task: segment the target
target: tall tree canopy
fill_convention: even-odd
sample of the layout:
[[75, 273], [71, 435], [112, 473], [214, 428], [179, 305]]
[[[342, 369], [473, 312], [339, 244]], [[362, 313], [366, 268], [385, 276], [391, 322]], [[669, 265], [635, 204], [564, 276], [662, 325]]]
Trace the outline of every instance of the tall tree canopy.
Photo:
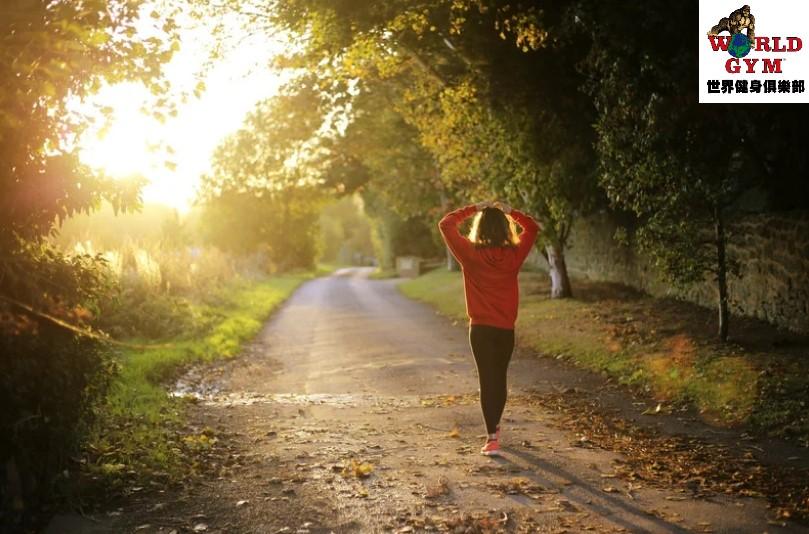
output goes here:
[[91, 402], [101, 394], [109, 376], [108, 354], [93, 340], [77, 335], [68, 324], [88, 326], [94, 305], [109, 286], [97, 257], [67, 255], [46, 244], [45, 239], [69, 215], [95, 208], [104, 199], [120, 210], [138, 206], [141, 180], [115, 181], [86, 167], [79, 159], [77, 139], [92, 119], [77, 111], [76, 103], [106, 84], [127, 80], [141, 82], [157, 94], [165, 90], [161, 69], [176, 48], [175, 27], [163, 3], [148, 3], [158, 12], [145, 9], [147, 2], [136, 0], [13, 0], [0, 7], [0, 243], [0, 403], [4, 407], [0, 416], [0, 506], [3, 526], [13, 527], [15, 517], [53, 488], [54, 476], [69, 467], [68, 456], [74, 454], [80, 437], [80, 422], [90, 420]]
[[[594, 44], [580, 67], [588, 74], [587, 90], [599, 111], [595, 125], [601, 170], [600, 182], [615, 207], [628, 210], [637, 216], [635, 240], [640, 249], [649, 255], [667, 279], [682, 286], [710, 278], [716, 283], [720, 339], [727, 340], [729, 324], [728, 276], [740, 273], [730, 245], [734, 238], [728, 224], [743, 207], [739, 201], [752, 191], [772, 191], [783, 197], [784, 188], [806, 195], [805, 175], [809, 166], [807, 155], [785, 141], [809, 140], [806, 130], [807, 106], [792, 111], [770, 106], [698, 105], [696, 50], [671, 48], [693, 17], [693, 8], [687, 4], [671, 5], [664, 10], [653, 4], [636, 4], [618, 13], [599, 2], [587, 0], [578, 3], [577, 24], [590, 35]], [[640, 25], [661, 29], [654, 33], [633, 31]], [[604, 35], [622, 35], [621, 39], [599, 39]]]
[[586, 52], [575, 33], [565, 32], [565, 8], [538, 8], [502, 1], [369, 2], [360, 9], [348, 2], [328, 2], [321, 0], [273, 1], [266, 11], [275, 25], [300, 37], [300, 48], [283, 62], [318, 75], [320, 89], [333, 100], [352, 101], [371, 93], [383, 93], [392, 111], [415, 130], [417, 142], [428, 159], [422, 189], [433, 188], [444, 202], [466, 202], [483, 197], [501, 196], [532, 211], [544, 224], [543, 245], [552, 273], [554, 296], [568, 296], [571, 291], [564, 260], [564, 249], [574, 218], [594, 208], [600, 196], [596, 183], [592, 122], [596, 113], [588, 97], [578, 90], [583, 78], [574, 66]]
[[[41, 307], [54, 309], [52, 299], [42, 299], [43, 294], [53, 296], [60, 294], [76, 303], [82, 290], [72, 284], [51, 280], [52, 287], [43, 293], [41, 285], [49, 276], [33, 276], [38, 266], [65, 264], [68, 271], [74, 269], [54, 251], [44, 256], [37, 244], [56, 227], [59, 221], [79, 211], [88, 211], [107, 199], [117, 210], [138, 206], [141, 179], [114, 180], [90, 169], [80, 161], [76, 141], [91, 119], [76, 111], [75, 103], [106, 84], [126, 80], [141, 81], [156, 94], [166, 90], [160, 69], [176, 48], [174, 21], [161, 12], [144, 10], [145, 2], [128, 0], [88, 0], [81, 2], [62, 0], [24, 0], [4, 7], [0, 23], [0, 73], [3, 85], [0, 91], [0, 222], [0, 295]], [[142, 16], [152, 21], [154, 35], [146, 36], [136, 28]], [[0, 311], [10, 310], [7, 299], [0, 306]]]

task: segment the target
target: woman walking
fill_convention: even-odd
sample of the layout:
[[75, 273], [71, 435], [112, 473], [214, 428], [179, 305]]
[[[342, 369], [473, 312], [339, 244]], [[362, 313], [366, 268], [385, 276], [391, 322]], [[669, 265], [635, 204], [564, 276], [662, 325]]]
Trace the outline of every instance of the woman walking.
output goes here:
[[[462, 268], [467, 312], [470, 320], [469, 339], [478, 374], [480, 387], [480, 401], [487, 433], [487, 440], [481, 451], [482, 455], [500, 455], [500, 421], [507, 399], [507, 371], [514, 345], [514, 326], [517, 316], [519, 293], [517, 276], [521, 266], [533, 246], [539, 227], [531, 217], [500, 202], [483, 202], [461, 208], [445, 215], [438, 226], [446, 243]], [[474, 214], [475, 216], [468, 239], [459, 232], [459, 225]], [[514, 221], [522, 227], [522, 232], [517, 236]]]

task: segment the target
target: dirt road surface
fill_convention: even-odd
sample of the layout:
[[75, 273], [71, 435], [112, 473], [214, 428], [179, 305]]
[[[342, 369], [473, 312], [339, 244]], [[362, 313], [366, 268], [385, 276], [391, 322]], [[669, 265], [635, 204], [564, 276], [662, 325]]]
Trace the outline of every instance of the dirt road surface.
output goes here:
[[[479, 456], [483, 433], [475, 368], [469, 351], [466, 326], [436, 315], [432, 308], [400, 296], [393, 280], [368, 280], [369, 269], [345, 269], [304, 284], [273, 316], [243, 356], [222, 365], [194, 370], [178, 386], [197, 393], [200, 399], [191, 409], [192, 425], [215, 432], [220, 453], [206, 467], [211, 474], [201, 481], [176, 490], [134, 492], [120, 508], [86, 518], [62, 517], [52, 523], [50, 532], [240, 532], [261, 533], [394, 532], [734, 532], [806, 532], [802, 527], [768, 521], [771, 516], [764, 498], [701, 494], [677, 487], [616, 478], [616, 468], [627, 460], [619, 453], [592, 446], [547, 404], [534, 401], [541, 396], [580, 392], [634, 413], [639, 424], [645, 424], [644, 406], [602, 378], [520, 350], [515, 353], [509, 373], [510, 396], [503, 422], [504, 457], [495, 459]], [[702, 427], [688, 419], [673, 420], [673, 426], [700, 434]]]

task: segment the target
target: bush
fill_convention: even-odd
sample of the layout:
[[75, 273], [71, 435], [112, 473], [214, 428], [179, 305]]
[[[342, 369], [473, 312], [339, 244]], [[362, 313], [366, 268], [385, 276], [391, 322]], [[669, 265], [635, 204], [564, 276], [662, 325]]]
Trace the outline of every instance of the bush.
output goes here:
[[0, 396], [0, 525], [11, 525], [27, 520], [42, 501], [52, 495], [61, 473], [70, 468], [69, 457], [74, 454], [92, 416], [95, 403], [104, 393], [113, 371], [112, 360], [100, 343], [86, 336], [81, 337], [65, 326], [69, 324], [78, 329], [87, 329], [98, 304], [97, 297], [112, 287], [106, 263], [100, 257], [83, 254], [68, 256], [47, 245], [15, 240], [0, 250]]
[[37, 509], [42, 501], [54, 495], [65, 472], [74, 467], [69, 459], [78, 453], [81, 441], [93, 417], [95, 403], [103, 397], [114, 371], [114, 365], [109, 353], [99, 342], [78, 336], [60, 327], [40, 321], [36, 325], [36, 331], [18, 335], [3, 335], [0, 339], [0, 426], [0, 525], [15, 525], [33, 521], [30, 512]]
[[137, 338], [160, 339], [178, 336], [184, 333], [193, 331], [196, 323], [193, 311], [185, 298], [170, 295], [157, 291], [147, 291], [125, 287], [116, 296], [105, 301], [101, 306], [102, 313], [98, 325], [115, 338]]
[[244, 257], [258, 253], [267, 258], [266, 272], [283, 272], [296, 269], [312, 269], [318, 250], [317, 238], [319, 233], [318, 213], [321, 206], [321, 198], [316, 190], [304, 188], [290, 188], [270, 195], [258, 196], [254, 193], [227, 191], [206, 200], [201, 220], [201, 232], [206, 242], [237, 257]]

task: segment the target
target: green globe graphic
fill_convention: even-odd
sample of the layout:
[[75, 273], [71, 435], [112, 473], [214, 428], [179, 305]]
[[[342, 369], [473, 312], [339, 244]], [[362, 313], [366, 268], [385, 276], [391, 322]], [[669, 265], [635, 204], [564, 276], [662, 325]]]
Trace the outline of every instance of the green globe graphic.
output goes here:
[[728, 47], [728, 51], [730, 55], [736, 58], [741, 58], [749, 54], [751, 50], [751, 44], [749, 39], [744, 33], [737, 33], [732, 36], [731, 41]]

